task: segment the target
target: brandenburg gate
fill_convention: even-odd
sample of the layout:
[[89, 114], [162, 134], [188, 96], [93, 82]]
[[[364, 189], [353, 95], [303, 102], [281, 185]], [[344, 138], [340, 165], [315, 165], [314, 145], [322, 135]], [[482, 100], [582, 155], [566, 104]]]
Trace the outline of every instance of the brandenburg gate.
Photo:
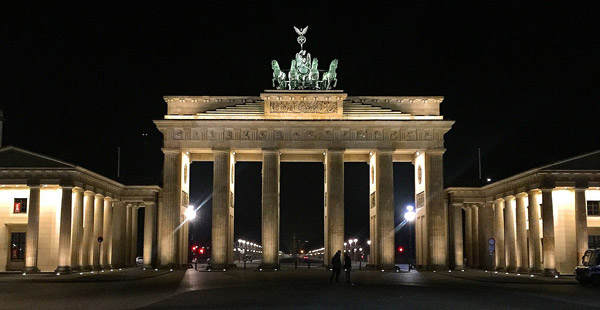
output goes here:
[[444, 120], [438, 108], [444, 97], [396, 97], [350, 96], [340, 90], [335, 90], [337, 61], [333, 59], [328, 71], [318, 70], [318, 60], [302, 49], [307, 28], [296, 29], [301, 49], [296, 55], [287, 73], [280, 69], [277, 61], [273, 61], [273, 88], [253, 97], [211, 96], [164, 96], [168, 107], [167, 116], [154, 122], [164, 137], [164, 176], [162, 199], [158, 207], [158, 264], [162, 266], [181, 266], [187, 264], [187, 224], [183, 215], [189, 203], [190, 164], [196, 161], [212, 161], [214, 165], [212, 205], [212, 268], [221, 269], [233, 267], [234, 223], [235, 163], [242, 161], [262, 162], [262, 237], [263, 255], [262, 270], [279, 268], [280, 196], [280, 162], [322, 162], [324, 169], [324, 223], [325, 265], [336, 251], [344, 248], [344, 162], [363, 162], [369, 165], [371, 254], [369, 264], [379, 269], [395, 269], [393, 162], [412, 162], [415, 168], [417, 265], [422, 268], [445, 268], [448, 264], [447, 212], [444, 204], [443, 181], [444, 134], [451, 129], [454, 121]]

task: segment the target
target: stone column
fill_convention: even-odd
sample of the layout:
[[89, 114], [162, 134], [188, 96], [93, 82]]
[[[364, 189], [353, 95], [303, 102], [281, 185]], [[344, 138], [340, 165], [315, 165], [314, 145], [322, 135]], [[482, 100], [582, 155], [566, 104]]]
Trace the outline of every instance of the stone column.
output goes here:
[[[391, 270], [395, 268], [394, 212], [393, 166], [393, 150], [377, 150], [375, 153], [375, 191], [376, 231], [376, 238], [371, 238], [371, 246], [375, 242], [375, 247], [377, 254], [376, 268]], [[343, 218], [343, 207], [341, 217]], [[343, 192], [341, 197], [343, 198]]]
[[541, 251], [540, 228], [539, 226], [540, 210], [537, 197], [539, 190], [535, 189], [528, 192], [528, 206], [529, 228], [528, 232], [529, 254], [529, 264], [531, 273], [542, 273], [541, 264]]
[[558, 271], [556, 270], [555, 253], [555, 245], [554, 222], [552, 195], [552, 189], [543, 188], [542, 191], [542, 206], [543, 210], [542, 212], [543, 234], [543, 246], [544, 268], [543, 275], [550, 276], [558, 275]]
[[465, 236], [464, 240], [465, 246], [465, 251], [467, 262], [467, 266], [472, 267], [473, 263], [473, 251], [472, 246], [473, 242], [472, 237], [472, 233], [473, 229], [472, 224], [473, 223], [472, 218], [471, 208], [467, 205], [464, 209], [465, 215]]
[[71, 272], [71, 225], [72, 209], [73, 187], [69, 186], [62, 186], [62, 192], [59, 234], [59, 263], [56, 272], [65, 273]]
[[177, 267], [177, 262], [179, 247], [179, 242], [178, 233], [176, 229], [180, 223], [180, 216], [182, 204], [182, 155], [180, 149], [163, 149], [164, 156], [163, 177], [163, 203], [159, 204], [158, 215], [158, 233], [160, 254], [159, 252], [160, 265], [168, 268]]
[[504, 240], [504, 203], [504, 199], [496, 199], [494, 205], [494, 212], [495, 216], [494, 225], [495, 251], [495, 270], [504, 270], [506, 267]]
[[454, 261], [455, 267], [456, 269], [460, 269], [464, 268], [464, 264], [463, 234], [463, 226], [462, 213], [463, 203], [453, 203], [452, 206], [452, 214], [453, 222], [452, 226], [453, 230]]
[[214, 154], [213, 179], [212, 227], [212, 266], [216, 269], [221, 269], [230, 268], [233, 263], [233, 243], [229, 242], [232, 237], [230, 234], [233, 228], [231, 208], [233, 208], [233, 194], [230, 187], [233, 181], [232, 168], [232, 153], [228, 150], [213, 150]]
[[279, 204], [280, 194], [280, 156], [278, 150], [263, 150], [262, 171], [262, 244], [263, 258], [262, 263], [258, 268], [267, 269], [274, 269], [279, 268], [279, 232], [280, 210]]
[[100, 258], [100, 246], [97, 239], [101, 236], [103, 231], [104, 211], [104, 195], [96, 194], [94, 202], [94, 215], [93, 234], [90, 239], [90, 251], [92, 258], [92, 265], [94, 269], [101, 269]]
[[25, 272], [40, 272], [37, 265], [38, 253], [39, 227], [40, 207], [40, 185], [29, 185], [30, 191], [29, 197], [28, 216], [26, 239], [25, 262]]
[[73, 207], [72, 214], [73, 219], [72, 221], [71, 244], [71, 268], [74, 270], [78, 270], [82, 268], [80, 260], [81, 250], [80, 252], [83, 230], [83, 211], [84, 197], [82, 188], [77, 187], [73, 189], [74, 195]]
[[144, 267], [151, 268], [154, 264], [153, 258], [154, 246], [154, 241], [156, 238], [156, 229], [155, 231], [156, 223], [156, 202], [151, 202], [145, 201], [144, 230], [144, 242], [143, 253]]
[[444, 206], [443, 179], [443, 151], [427, 151], [425, 155], [425, 166], [426, 188], [425, 192], [426, 202], [426, 221], [428, 237], [428, 265], [430, 268], [443, 270], [448, 268], [448, 251], [447, 247], [448, 243], [447, 228], [447, 215]]
[[585, 193], [586, 189], [584, 188], [575, 188], [575, 219], [576, 223], [575, 226], [577, 249], [577, 261], [578, 265], [581, 264], [581, 260], [585, 252], [588, 248], [587, 214], [587, 210]]
[[112, 240], [112, 236], [113, 204], [113, 199], [110, 197], [106, 197], [104, 200], [104, 204], [103, 213], [104, 211], [103, 220], [103, 229], [102, 236], [104, 241], [102, 243], [100, 259], [100, 265], [103, 268], [110, 268], [110, 257], [109, 253], [111, 250]]
[[113, 220], [112, 239], [111, 264], [112, 268], [119, 268], [125, 266], [126, 254], [125, 246], [126, 236], [126, 229], [127, 207], [120, 201], [117, 200], [113, 202]]
[[514, 196], [506, 196], [505, 199], [505, 219], [504, 223], [505, 239], [505, 248], [507, 267], [507, 271], [511, 272], [515, 272], [517, 269], [516, 241], [515, 234], [516, 236], [515, 227], [515, 213], [512, 205], [515, 198]]
[[[324, 265], [331, 265], [331, 259], [335, 253], [339, 250], [343, 251], [344, 235], [344, 171], [343, 150], [328, 150], [325, 156], [325, 208], [324, 212], [326, 225], [325, 230], [325, 246]], [[371, 250], [373, 249], [373, 245], [376, 241], [371, 238]]]
[[83, 270], [91, 270], [92, 266], [90, 258], [90, 242], [93, 238], [94, 214], [94, 207], [95, 193], [89, 191], [85, 191], [84, 194], [85, 195], [84, 202], [84, 219], [83, 234], [80, 251], [81, 253], [80, 262]]
[[129, 262], [132, 266], [136, 266], [137, 264], [136, 257], [137, 259], [137, 248], [138, 226], [138, 213], [139, 209], [137, 205], [133, 205], [131, 209], [132, 214], [131, 219], [131, 241], [130, 245], [131, 249], [131, 257]]
[[524, 273], [529, 271], [529, 266], [527, 246], [527, 238], [526, 215], [526, 209], [525, 205], [526, 193], [520, 193], [516, 195], [516, 240], [517, 258], [517, 262], [518, 272]]
[[125, 266], [131, 266], [132, 257], [132, 249], [131, 245], [132, 241], [132, 225], [133, 207], [130, 203], [126, 207], [126, 213], [125, 220], [126, 224], [125, 231], [125, 238], [124, 242], [125, 254], [124, 262]]
[[472, 250], [473, 262], [470, 268], [478, 268], [480, 263], [479, 260], [479, 232], [478, 205], [471, 205], [472, 223]]

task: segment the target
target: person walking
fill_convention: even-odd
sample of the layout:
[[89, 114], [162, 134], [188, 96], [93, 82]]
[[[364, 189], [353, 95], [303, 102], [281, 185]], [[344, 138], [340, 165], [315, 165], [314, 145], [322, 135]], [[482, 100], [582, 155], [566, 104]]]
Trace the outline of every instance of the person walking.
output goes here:
[[346, 283], [350, 283], [350, 275], [352, 266], [352, 262], [350, 257], [347, 252], [345, 255], [344, 262], [345, 275], [346, 279]]
[[334, 275], [336, 279], [336, 282], [339, 282], [340, 273], [341, 269], [341, 252], [339, 249], [332, 258], [332, 259], [331, 263], [333, 272], [332, 273], [330, 278], [330, 282], [333, 281]]

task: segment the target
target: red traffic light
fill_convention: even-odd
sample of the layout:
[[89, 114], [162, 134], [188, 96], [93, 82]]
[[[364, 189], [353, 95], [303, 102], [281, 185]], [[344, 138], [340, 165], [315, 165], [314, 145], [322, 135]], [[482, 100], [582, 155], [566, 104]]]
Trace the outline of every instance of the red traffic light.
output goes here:
[[398, 252], [403, 253], [404, 249], [402, 246], [399, 246], [398, 248]]

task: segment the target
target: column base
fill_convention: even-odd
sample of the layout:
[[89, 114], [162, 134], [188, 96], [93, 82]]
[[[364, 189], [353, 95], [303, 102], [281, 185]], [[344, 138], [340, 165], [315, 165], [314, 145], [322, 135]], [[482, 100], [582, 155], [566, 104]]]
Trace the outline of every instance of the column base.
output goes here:
[[28, 266], [30, 267], [25, 267], [23, 271], [26, 273], [37, 273], [41, 271], [36, 267], [38, 266]]
[[460, 270], [465, 269], [465, 266], [463, 265], [457, 265], [452, 269], [456, 270]]
[[506, 271], [509, 272], [515, 272], [517, 271], [517, 267], [515, 266], [511, 266], [507, 267]]
[[504, 266], [496, 266], [495, 268], [494, 266], [494, 271], [506, 271], [506, 267]]
[[92, 266], [82, 266], [80, 270], [83, 271], [91, 271], [93, 270]]
[[152, 264], [143, 264], [142, 267], [145, 268], [154, 268]]
[[542, 269], [537, 268], [533, 268], [529, 270], [529, 273], [534, 274], [540, 274], [542, 273]]
[[523, 267], [519, 267], [518, 269], [517, 267], [517, 272], [520, 273], [528, 273], [530, 272], [529, 268]]
[[261, 271], [274, 270], [280, 270], [280, 265], [277, 263], [272, 264], [264, 263], [265, 264], [260, 264], [257, 269], [257, 270]]
[[559, 272], [554, 268], [545, 268], [543, 271], [543, 276], [558, 276], [559, 274]]
[[69, 266], [58, 266], [55, 272], [59, 273], [64, 274], [72, 273], [73, 271], [71, 267]]
[[446, 265], [430, 265], [428, 266], [424, 266], [424, 269], [428, 270], [432, 270], [439, 271], [449, 270], [448, 266]]

